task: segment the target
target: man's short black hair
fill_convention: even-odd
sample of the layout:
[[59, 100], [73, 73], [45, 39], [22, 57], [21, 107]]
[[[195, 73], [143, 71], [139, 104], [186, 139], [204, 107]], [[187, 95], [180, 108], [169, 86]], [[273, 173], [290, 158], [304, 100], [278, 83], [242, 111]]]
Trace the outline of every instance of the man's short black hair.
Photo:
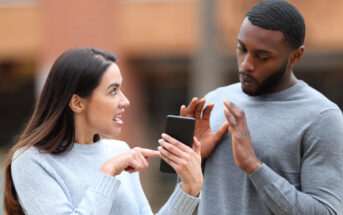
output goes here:
[[298, 48], [304, 44], [305, 32], [305, 24], [303, 16], [301, 14], [294, 6], [287, 2], [282, 0], [265, 0], [256, 5], [251, 9], [247, 12], [246, 16], [250, 22], [254, 25], [265, 29], [279, 31], [283, 33], [285, 41], [294, 49]]

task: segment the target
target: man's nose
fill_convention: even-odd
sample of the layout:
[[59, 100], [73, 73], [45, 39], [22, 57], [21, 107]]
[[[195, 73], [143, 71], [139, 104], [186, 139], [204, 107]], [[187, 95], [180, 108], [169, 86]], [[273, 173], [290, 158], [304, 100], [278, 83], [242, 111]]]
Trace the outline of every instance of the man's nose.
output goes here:
[[252, 55], [248, 53], [244, 56], [242, 63], [241, 61], [241, 70], [248, 72], [254, 71], [255, 68], [254, 63], [254, 59]]

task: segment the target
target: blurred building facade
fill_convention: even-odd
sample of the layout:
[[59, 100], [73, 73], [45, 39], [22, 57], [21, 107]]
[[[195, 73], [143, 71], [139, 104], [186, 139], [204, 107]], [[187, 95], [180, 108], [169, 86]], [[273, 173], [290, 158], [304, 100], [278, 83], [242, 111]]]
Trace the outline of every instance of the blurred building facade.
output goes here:
[[[237, 73], [235, 56], [236, 38], [241, 23], [246, 12], [259, 1], [255, 0], [212, 0], [208, 6], [209, 0], [35, 0], [0, 0], [0, 146], [8, 146], [27, 120], [33, 109], [33, 105], [45, 78], [54, 60], [65, 50], [76, 46], [87, 47], [93, 46], [116, 53], [119, 58], [119, 63], [124, 79], [124, 91], [130, 100], [131, 106], [126, 112], [125, 117], [126, 123], [120, 138], [126, 140], [132, 147], [137, 145], [153, 148], [157, 147], [157, 140], [164, 127], [164, 117], [168, 114], [177, 114], [180, 105], [188, 102], [191, 96], [202, 97], [205, 92], [219, 86], [237, 81]], [[343, 1], [339, 0], [324, 1], [320, 0], [302, 0], [289, 0], [303, 13], [307, 26], [304, 58], [295, 68], [296, 77], [304, 80], [327, 96], [342, 108], [343, 103], [343, 30], [340, 26], [343, 21]], [[142, 172], [143, 186], [155, 212], [167, 198], [172, 189], [171, 185], [165, 186], [165, 182], [174, 182], [174, 176], [158, 174], [159, 160], [153, 160], [151, 168]], [[215, 60], [212, 65], [204, 70], [202, 78], [198, 79], [200, 70], [207, 65], [200, 63], [211, 57]], [[203, 46], [206, 30], [210, 29], [209, 36], [210, 40], [209, 46]], [[203, 23], [209, 14], [208, 28]], [[212, 49], [212, 55], [206, 55], [206, 49]], [[160, 186], [150, 186], [153, 184], [163, 184]]]

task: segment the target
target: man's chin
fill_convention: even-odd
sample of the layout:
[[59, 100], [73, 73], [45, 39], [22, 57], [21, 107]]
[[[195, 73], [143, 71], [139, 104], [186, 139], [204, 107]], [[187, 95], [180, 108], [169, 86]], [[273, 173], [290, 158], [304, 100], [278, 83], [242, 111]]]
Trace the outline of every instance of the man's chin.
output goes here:
[[257, 90], [250, 87], [244, 87], [242, 84], [242, 91], [246, 94], [250, 96], [257, 96]]

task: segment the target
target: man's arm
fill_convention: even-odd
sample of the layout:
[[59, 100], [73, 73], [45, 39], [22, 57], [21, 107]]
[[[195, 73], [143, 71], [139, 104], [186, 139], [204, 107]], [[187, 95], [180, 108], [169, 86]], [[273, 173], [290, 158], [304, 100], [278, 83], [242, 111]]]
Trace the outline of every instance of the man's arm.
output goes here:
[[342, 214], [343, 172], [343, 122], [341, 112], [337, 109], [328, 110], [320, 114], [307, 131], [303, 139], [303, 154], [300, 181], [301, 179], [300, 190], [298, 190], [284, 178], [271, 169], [256, 158], [252, 146], [251, 141], [244, 114], [240, 109], [231, 102], [225, 101], [226, 108], [225, 115], [229, 124], [229, 130], [231, 134], [234, 157], [236, 165], [249, 174], [249, 178], [254, 185], [264, 202], [274, 214], [287, 215], [295, 214], [310, 215]]

